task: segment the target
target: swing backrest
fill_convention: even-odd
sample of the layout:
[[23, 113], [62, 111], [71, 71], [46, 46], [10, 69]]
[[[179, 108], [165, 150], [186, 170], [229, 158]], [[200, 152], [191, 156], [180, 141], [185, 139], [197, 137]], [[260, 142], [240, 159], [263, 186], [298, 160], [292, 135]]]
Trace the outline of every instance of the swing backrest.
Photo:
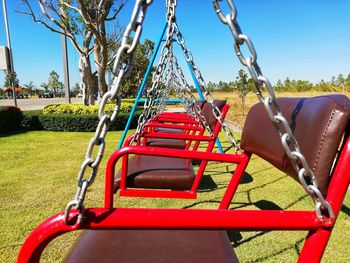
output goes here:
[[[339, 147], [343, 140], [345, 134], [346, 137], [349, 131], [350, 103], [349, 99], [345, 95], [335, 94], [310, 98], [281, 98], [277, 99], [283, 113], [289, 123], [303, 153], [310, 167], [314, 172], [321, 191], [323, 195], [327, 194], [328, 186], [332, 169]], [[289, 158], [285, 153], [281, 143], [279, 135], [275, 129], [262, 104], [258, 103], [251, 108], [248, 114], [242, 135], [241, 146], [244, 150], [257, 155], [266, 160], [282, 171], [290, 175], [298, 181], [297, 175]]]
[[[206, 101], [201, 101], [201, 111], [207, 122], [207, 123], [213, 132], [215, 131], [216, 126], [217, 122], [218, 122], [213, 113], [213, 109], [210, 103]], [[226, 100], [214, 100], [213, 103], [221, 112], [226, 104]]]

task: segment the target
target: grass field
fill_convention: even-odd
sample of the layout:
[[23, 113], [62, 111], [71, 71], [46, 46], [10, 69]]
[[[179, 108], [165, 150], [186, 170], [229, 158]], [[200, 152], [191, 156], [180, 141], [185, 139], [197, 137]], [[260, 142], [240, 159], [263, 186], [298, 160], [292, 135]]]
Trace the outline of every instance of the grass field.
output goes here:
[[[213, 95], [215, 99], [223, 99], [227, 100], [231, 107], [230, 111], [228, 113], [227, 118], [237, 124], [243, 127], [247, 112], [251, 106], [259, 102], [259, 101], [255, 93], [249, 93], [246, 98], [245, 107], [245, 115], [242, 115], [242, 109], [241, 102], [239, 98], [236, 93], [215, 92]], [[278, 97], [309, 97], [325, 95], [330, 93], [324, 92], [311, 91], [307, 92], [277, 92], [276, 95]], [[350, 97], [350, 93], [344, 93], [349, 97]]]
[[[84, 156], [86, 147], [92, 133], [33, 132], [0, 136], [0, 262], [14, 262], [21, 245], [30, 231], [49, 216], [62, 211], [66, 203], [73, 198], [76, 188], [76, 175]], [[312, 201], [299, 185], [293, 180], [254, 155], [230, 208], [255, 209], [261, 209], [269, 207], [279, 207], [285, 209], [313, 209]], [[229, 232], [231, 243], [242, 262], [295, 262], [306, 234], [305, 232], [236, 232]], [[197, 200], [192, 200], [129, 198], [116, 197], [116, 207], [169, 207], [192, 208], [217, 208], [229, 178], [229, 172], [235, 168], [222, 163], [210, 163], [207, 168], [203, 184]], [[350, 262], [350, 193], [346, 198], [328, 246], [324, 256], [324, 262]], [[107, 148], [105, 157], [96, 180], [87, 195], [86, 207], [103, 206], [104, 170], [107, 158], [114, 150], [122, 132], [110, 132], [107, 137]], [[65, 235], [55, 240], [46, 250], [43, 258], [45, 262], [60, 262], [63, 255], [67, 252], [77, 233]], [[224, 147], [229, 147], [228, 143], [222, 138]]]

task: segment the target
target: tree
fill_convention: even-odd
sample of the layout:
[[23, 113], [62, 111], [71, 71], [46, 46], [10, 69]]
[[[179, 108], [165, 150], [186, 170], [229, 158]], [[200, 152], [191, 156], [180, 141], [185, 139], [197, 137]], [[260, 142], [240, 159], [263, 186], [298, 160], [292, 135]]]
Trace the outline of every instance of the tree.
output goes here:
[[[123, 81], [121, 91], [121, 97], [135, 97], [137, 93], [145, 73], [148, 66], [151, 55], [154, 47], [154, 43], [150, 40], [146, 39], [143, 44], [138, 45], [135, 51], [134, 56], [132, 67], [132, 74], [128, 75]], [[151, 77], [148, 78], [147, 86], [151, 86]]]
[[28, 84], [24, 84], [23, 87], [25, 88], [29, 95], [33, 95], [34, 89], [33, 81], [30, 81]]
[[73, 92], [74, 96], [77, 96], [81, 91], [79, 83], [75, 83], [73, 87]]
[[59, 76], [57, 72], [53, 71], [51, 71], [49, 75], [48, 84], [47, 83], [48, 89], [52, 91], [55, 97], [56, 97], [57, 91], [62, 88], [62, 84], [59, 80]]
[[244, 117], [245, 113], [245, 101], [246, 97], [254, 88], [254, 84], [251, 78], [248, 81], [248, 77], [247, 75], [242, 68], [241, 70], [239, 70], [237, 78], [236, 76], [236, 81], [235, 90], [238, 94], [240, 99], [241, 99], [242, 109], [242, 114]]
[[49, 90], [49, 85], [47, 83], [43, 82], [43, 84], [42, 82], [40, 86], [44, 89], [44, 92], [48, 92]]
[[[80, 56], [79, 63], [79, 67], [81, 88], [83, 92], [83, 100], [84, 104], [89, 105], [95, 104], [94, 95], [95, 80], [89, 55], [94, 54], [94, 60], [98, 75], [98, 82], [99, 92], [101, 96], [107, 91], [107, 86], [105, 78], [106, 69], [108, 64], [108, 48], [109, 44], [106, 29], [106, 22], [115, 20], [117, 16], [124, 6], [127, 0], [106, 0], [102, 1], [94, 0], [90, 1], [82, 0], [70, 1], [72, 0], [47, 0], [49, 1], [38, 0], [38, 4], [41, 8], [36, 8], [29, 1], [25, 0], [21, 2], [25, 5], [25, 10], [17, 12], [30, 16], [34, 22], [41, 24], [53, 32], [65, 35], [70, 39]], [[33, 10], [41, 10], [43, 14], [39, 14]]]
[[16, 72], [11, 72], [13, 73], [7, 73], [5, 79], [4, 86], [5, 88], [10, 87], [19, 87], [19, 80], [18, 80]]
[[285, 91], [284, 90], [284, 86], [281, 80], [282, 79], [278, 79], [278, 80], [275, 86], [274, 87], [275, 90], [281, 92]]

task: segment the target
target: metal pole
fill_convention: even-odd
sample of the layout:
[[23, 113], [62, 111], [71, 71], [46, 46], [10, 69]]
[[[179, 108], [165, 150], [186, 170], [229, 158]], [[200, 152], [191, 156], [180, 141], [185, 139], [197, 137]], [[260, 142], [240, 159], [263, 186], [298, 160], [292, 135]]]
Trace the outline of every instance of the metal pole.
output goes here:
[[71, 103], [70, 88], [69, 73], [68, 58], [67, 47], [67, 43], [66, 36], [64, 35], [62, 35], [62, 56], [63, 60], [64, 76], [65, 97], [67, 103]]
[[117, 149], [120, 149], [123, 145], [127, 133], [131, 124], [131, 122], [137, 107], [142, 95], [145, 86], [149, 75], [153, 66], [156, 57], [163, 39], [167, 26], [166, 22], [162, 31], [161, 36], [155, 46], [153, 52], [150, 62], [147, 69], [140, 87], [134, 104], [130, 114], [125, 128], [121, 138]]
[[[8, 20], [7, 13], [6, 0], [4, 0], [2, 1], [3, 5], [4, 15], [4, 19], [6, 31], [7, 40], [9, 52], [10, 62], [10, 70], [9, 74], [14, 73], [14, 66], [12, 52], [10, 37], [10, 34]], [[17, 106], [16, 92], [15, 90], [14, 83], [11, 81], [12, 86], [13, 90], [13, 94], [14, 104], [16, 108]]]

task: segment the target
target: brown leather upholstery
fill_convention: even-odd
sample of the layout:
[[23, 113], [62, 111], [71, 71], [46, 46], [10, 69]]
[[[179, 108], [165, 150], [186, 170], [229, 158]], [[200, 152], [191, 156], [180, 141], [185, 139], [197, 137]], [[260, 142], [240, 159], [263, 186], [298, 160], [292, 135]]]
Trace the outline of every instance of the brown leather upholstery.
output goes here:
[[158, 132], [163, 132], [168, 133], [179, 134], [183, 133], [183, 130], [181, 129], [174, 129], [170, 128], [158, 127], [160, 128], [156, 128], [155, 131]]
[[[156, 138], [148, 138], [147, 141], [147, 145], [150, 146], [155, 147], [170, 148], [181, 149], [185, 149], [187, 144], [185, 140], [170, 139]], [[161, 132], [177, 134], [182, 134], [184, 130], [180, 129], [175, 129], [159, 127], [159, 128], [156, 129], [156, 132]]]
[[[343, 95], [329, 95], [311, 98], [280, 98], [278, 101], [284, 115], [290, 124], [301, 149], [309, 165], [314, 172], [321, 191], [326, 196], [330, 177], [329, 177], [335, 156], [343, 135], [349, 122], [350, 114], [350, 103], [348, 98]], [[268, 161], [279, 169], [291, 175], [298, 181], [296, 173], [289, 159], [286, 155], [282, 147], [279, 137], [266, 112], [262, 104], [260, 103], [253, 106], [249, 111], [243, 131], [241, 143], [241, 147], [248, 152], [254, 153]]]
[[194, 103], [198, 105], [200, 105], [198, 106], [202, 109], [203, 106], [206, 101], [204, 100], [198, 100]]
[[[129, 158], [128, 169], [127, 186], [137, 188], [165, 189], [180, 190], [188, 190], [191, 188], [195, 175], [191, 162], [191, 160], [185, 159], [150, 156], [139, 156], [137, 155]], [[121, 172], [120, 170], [116, 176], [115, 187], [116, 191], [120, 186], [120, 180]]]
[[76, 243], [66, 257], [64, 262], [73, 263], [77, 262], [92, 263], [108, 263], [112, 262], [125, 263], [190, 263], [220, 263], [239, 262], [235, 254], [225, 231], [181, 230], [103, 230], [93, 231], [89, 230], [81, 233]]
[[181, 149], [185, 149], [187, 145], [186, 142], [187, 141], [175, 139], [151, 138], [149, 138], [147, 141], [147, 145], [150, 146], [155, 147], [170, 148]]
[[[213, 131], [215, 127], [217, 120], [214, 115], [213, 113], [213, 109], [210, 103], [209, 103], [205, 101], [205, 102], [202, 107], [202, 113], [211, 129]], [[226, 103], [226, 101], [224, 100], [214, 100], [214, 105], [217, 106], [220, 111], [222, 110]]]

